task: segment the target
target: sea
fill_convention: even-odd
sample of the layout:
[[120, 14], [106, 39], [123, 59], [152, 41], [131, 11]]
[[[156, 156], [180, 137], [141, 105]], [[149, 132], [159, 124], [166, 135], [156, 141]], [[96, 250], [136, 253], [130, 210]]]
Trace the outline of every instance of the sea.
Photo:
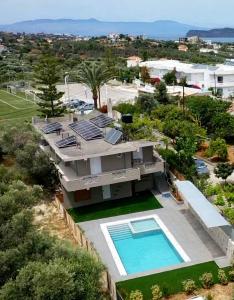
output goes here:
[[[232, 38], [216, 37], [215, 38], [213, 37], [210, 38], [208, 37], [204, 38], [200, 38], [205, 41], [209, 41], [217, 43], [223, 43], [225, 44], [234, 43], [234, 37]], [[150, 37], [157, 40], [168, 41], [173, 41], [180, 40], [178, 39], [182, 36], [165, 36], [161, 37], [153, 36], [155, 37]]]

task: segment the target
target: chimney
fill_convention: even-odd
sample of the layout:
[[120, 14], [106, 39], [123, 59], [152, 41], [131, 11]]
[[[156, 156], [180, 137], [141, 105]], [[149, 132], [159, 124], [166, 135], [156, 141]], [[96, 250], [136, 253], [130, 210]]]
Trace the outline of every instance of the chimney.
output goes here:
[[110, 97], [107, 101], [107, 107], [108, 117], [113, 118], [112, 103], [112, 101]]

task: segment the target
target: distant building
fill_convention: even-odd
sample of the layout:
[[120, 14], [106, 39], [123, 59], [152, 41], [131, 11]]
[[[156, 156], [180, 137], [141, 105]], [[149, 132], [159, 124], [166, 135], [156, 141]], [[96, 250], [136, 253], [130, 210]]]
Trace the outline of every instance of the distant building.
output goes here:
[[142, 61], [142, 59], [140, 57], [136, 56], [130, 56], [132, 57], [128, 57], [127, 60], [127, 66], [128, 68], [133, 67], [139, 66], [139, 65]]
[[8, 47], [3, 46], [5, 45], [0, 45], [0, 54], [8, 49], [6, 48]]
[[187, 52], [188, 50], [188, 46], [184, 44], [181, 44], [178, 46], [178, 50], [183, 52]]
[[188, 38], [186, 37], [181, 37], [180, 39], [179, 37], [179, 42], [182, 43], [187, 43], [188, 42]]
[[213, 53], [218, 54], [218, 50], [206, 48], [200, 48], [199, 52], [200, 50], [200, 53]]
[[172, 71], [172, 70], [176, 70], [176, 75], [179, 81], [182, 77], [186, 77], [188, 85], [202, 89], [204, 91], [208, 91], [208, 89], [213, 89], [220, 97], [227, 98], [234, 96], [234, 66], [225, 64], [219, 64], [215, 66], [198, 64], [191, 64], [185, 63], [175, 60], [159, 60], [155, 61], [140, 62], [141, 67], [145, 66], [148, 68], [151, 78], [157, 78], [162, 79], [165, 74]]
[[188, 42], [192, 44], [196, 44], [201, 42], [201, 39], [197, 36], [190, 36], [192, 37], [188, 37]]

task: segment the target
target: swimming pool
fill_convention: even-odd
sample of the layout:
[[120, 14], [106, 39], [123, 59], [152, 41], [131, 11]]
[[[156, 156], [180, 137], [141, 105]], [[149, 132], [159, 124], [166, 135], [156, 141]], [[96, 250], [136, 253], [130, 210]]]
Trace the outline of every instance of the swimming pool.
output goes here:
[[102, 224], [101, 227], [113, 256], [117, 267], [121, 275], [127, 275], [159, 269], [165, 267], [177, 265], [186, 261], [190, 261], [189, 257], [186, 254], [159, 218], [157, 215], [147, 217], [121, 221], [112, 223]]

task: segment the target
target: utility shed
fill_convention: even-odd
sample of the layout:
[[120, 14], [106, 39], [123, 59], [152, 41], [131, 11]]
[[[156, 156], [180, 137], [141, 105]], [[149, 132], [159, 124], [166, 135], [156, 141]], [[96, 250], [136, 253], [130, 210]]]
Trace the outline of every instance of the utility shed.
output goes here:
[[232, 231], [232, 227], [229, 223], [206, 198], [200, 191], [192, 182], [188, 181], [181, 181], [177, 180], [175, 183], [175, 186], [180, 197], [182, 198], [186, 205], [196, 217], [202, 225], [203, 227], [210, 235], [219, 245], [224, 251], [226, 254], [229, 240], [231, 237]]

